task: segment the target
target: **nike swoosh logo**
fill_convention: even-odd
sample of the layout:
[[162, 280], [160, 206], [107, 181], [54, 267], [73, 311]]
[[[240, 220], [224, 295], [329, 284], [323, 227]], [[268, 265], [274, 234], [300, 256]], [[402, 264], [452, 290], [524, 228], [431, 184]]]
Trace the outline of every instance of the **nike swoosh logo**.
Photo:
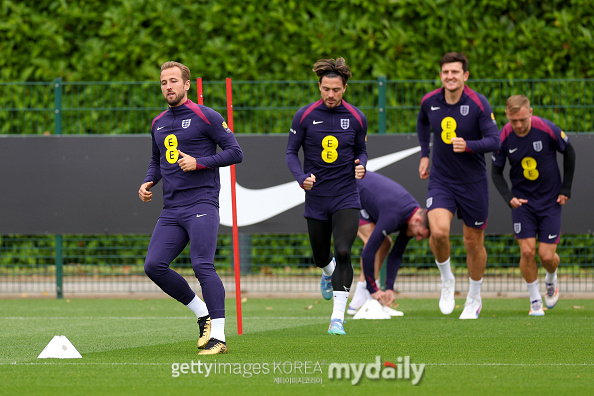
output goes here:
[[484, 220], [483, 222], [476, 222], [475, 220], [475, 225], [478, 226], [479, 226], [484, 224]]
[[509, 149], [509, 152], [510, 154], [513, 153], [519, 149], [517, 148], [513, 148], [515, 149]]
[[556, 235], [550, 235], [549, 233], [548, 238], [551, 239], [552, 239], [557, 237], [557, 233]]
[[159, 127], [158, 126], [157, 131], [158, 131], [163, 128], [165, 127], [163, 126]]
[[431, 110], [433, 111], [438, 110], [441, 108], [439, 107], [435, 107], [431, 106]]
[[315, 121], [314, 119], [313, 123], [314, 125], [319, 124], [324, 122], [322, 121]]
[[[298, 185], [296, 181], [292, 181], [278, 185], [261, 189], [247, 189], [236, 183], [238, 227], [247, 226], [259, 223], [278, 215], [304, 203], [305, 199], [305, 191]], [[229, 227], [233, 225], [232, 219], [231, 202], [230, 167], [219, 168], [221, 186], [220, 195], [220, 224]], [[370, 171], [376, 171], [408, 157], [418, 152], [422, 149], [418, 146], [368, 160], [366, 169]]]
[[197, 214], [196, 218], [197, 217], [201, 217], [207, 215], [205, 214]]

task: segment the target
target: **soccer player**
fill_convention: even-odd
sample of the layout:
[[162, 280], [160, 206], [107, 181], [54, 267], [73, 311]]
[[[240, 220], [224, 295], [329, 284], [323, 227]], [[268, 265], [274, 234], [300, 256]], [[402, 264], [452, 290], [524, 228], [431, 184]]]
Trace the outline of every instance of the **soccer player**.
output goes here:
[[[465, 83], [469, 77], [468, 60], [464, 55], [455, 52], [445, 53], [440, 62], [442, 87], [425, 95], [422, 100], [417, 122], [417, 131], [421, 149], [419, 173], [421, 179], [429, 178], [428, 193], [426, 205], [431, 229], [430, 246], [441, 274], [442, 285], [439, 306], [443, 314], [451, 314], [455, 307], [455, 278], [450, 267], [450, 228], [455, 212], [463, 221], [463, 239], [467, 254], [467, 263], [470, 279], [469, 291], [460, 319], [477, 319], [482, 307], [480, 291], [487, 260], [487, 255], [484, 245], [484, 232], [488, 217], [488, 181], [484, 153], [497, 150], [500, 144], [499, 133], [490, 104], [484, 96], [467, 87]], [[431, 129], [433, 131], [433, 164], [430, 175], [429, 162]]]
[[[571, 196], [571, 188], [575, 166], [575, 152], [566, 135], [561, 129], [550, 121], [533, 115], [533, 110], [527, 97], [520, 95], [508, 97], [506, 105], [506, 114], [508, 122], [501, 131], [501, 148], [492, 156], [492, 179], [499, 192], [512, 209], [512, 215], [515, 237], [519, 244], [521, 253], [520, 268], [527, 285], [531, 303], [529, 316], [544, 316], [542, 299], [538, 289], [538, 269], [536, 261], [536, 235], [538, 234], [538, 253], [542, 265], [546, 271], [545, 281], [546, 287], [545, 302], [549, 310], [555, 306], [559, 297], [557, 274], [560, 258], [556, 251], [561, 232], [561, 210]], [[511, 192], [503, 175], [506, 159], [509, 159], [510, 168]], [[564, 175], [562, 181], [556, 158], [557, 151], [562, 154]]]
[[[322, 269], [321, 289], [323, 297], [328, 300], [334, 298], [329, 334], [344, 335], [344, 314], [353, 277], [353, 270], [351, 262], [351, 249], [357, 234], [360, 201], [355, 180], [363, 178], [367, 161], [366, 145], [367, 121], [363, 113], [343, 99], [351, 73], [343, 58], [318, 60], [314, 65], [313, 70], [319, 78], [319, 87], [321, 99], [298, 110], [293, 119], [289, 135], [286, 157], [287, 164], [294, 177], [306, 193], [304, 215], [306, 219], [315, 264]], [[303, 168], [297, 153], [303, 148], [304, 163]], [[331, 237], [334, 237], [334, 255], [331, 248]]]
[[[166, 62], [161, 67], [160, 81], [162, 93], [170, 107], [151, 122], [152, 155], [146, 176], [139, 190], [139, 198], [144, 202], [150, 202], [152, 198], [151, 188], [163, 178], [163, 192], [164, 206], [151, 237], [145, 262], [145, 272], [163, 291], [192, 310], [198, 319], [199, 333], [198, 348], [203, 349], [199, 354], [205, 355], [227, 353], [227, 348], [224, 327], [225, 322], [224, 287], [214, 267], [214, 261], [219, 223], [219, 196], [220, 184], [218, 168], [241, 162], [244, 156], [233, 134], [220, 114], [210, 108], [193, 103], [187, 96], [190, 85], [190, 70], [183, 64], [176, 62]], [[182, 251], [190, 241], [190, 251], [193, 270], [201, 285], [204, 301], [197, 296], [183, 277], [170, 268], [170, 264]], [[217, 146], [223, 150], [217, 154]]]
[[[393, 316], [401, 316], [401, 312], [388, 308], [395, 302], [394, 283], [401, 264], [403, 254], [410, 239], [414, 237], [419, 241], [429, 237], [429, 228], [426, 210], [422, 209], [412, 195], [398, 183], [378, 173], [367, 171], [365, 177], [357, 182], [361, 203], [359, 226], [359, 235], [364, 243], [361, 259], [362, 269], [361, 276], [356, 288], [355, 293], [346, 313], [353, 314], [365, 303], [369, 296], [376, 299], [384, 305], [384, 310]], [[376, 282], [381, 266], [389, 251], [386, 278], [386, 288], [385, 292], [380, 289]], [[399, 232], [393, 247], [391, 242], [390, 233]]]

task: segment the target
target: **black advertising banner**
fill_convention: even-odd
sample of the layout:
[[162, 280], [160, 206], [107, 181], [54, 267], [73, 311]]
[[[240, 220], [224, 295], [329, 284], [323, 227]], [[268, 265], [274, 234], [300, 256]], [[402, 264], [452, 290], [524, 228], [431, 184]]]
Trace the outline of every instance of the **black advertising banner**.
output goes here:
[[[153, 188], [153, 202], [144, 203], [139, 200], [137, 191], [144, 178], [150, 160], [151, 148], [150, 136], [29, 136], [0, 136], [0, 234], [150, 234], [162, 208], [161, 183]], [[236, 135], [244, 154], [244, 161], [236, 166], [238, 222], [242, 234], [279, 234], [306, 233], [306, 223], [303, 217], [304, 192], [294, 180], [286, 165], [285, 158], [287, 135]], [[367, 145], [369, 160], [367, 168], [387, 176], [403, 185], [424, 207], [428, 180], [420, 180], [418, 173], [420, 147], [416, 135], [369, 135]], [[577, 161], [571, 199], [563, 209], [562, 232], [568, 234], [580, 234], [593, 232], [594, 214], [586, 203], [594, 194], [594, 181], [591, 173], [594, 166], [594, 134], [571, 134], [570, 140], [576, 151]], [[512, 234], [511, 211], [491, 183], [489, 217], [486, 234]], [[229, 168], [221, 168], [220, 233], [230, 233], [232, 224]], [[451, 232], [462, 233], [461, 221], [454, 218]], [[486, 160], [490, 176], [490, 154], [486, 154]], [[558, 154], [558, 162], [562, 164], [562, 156]], [[507, 177], [509, 164], [504, 171]]]

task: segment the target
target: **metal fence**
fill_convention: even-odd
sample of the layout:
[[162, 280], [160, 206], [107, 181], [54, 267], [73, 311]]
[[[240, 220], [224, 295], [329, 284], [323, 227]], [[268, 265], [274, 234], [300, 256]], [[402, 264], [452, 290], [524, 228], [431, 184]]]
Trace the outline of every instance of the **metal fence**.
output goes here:
[[[161, 292], [144, 274], [143, 266], [149, 235], [5, 235], [0, 237], [0, 295], [71, 295], [124, 293], [130, 295]], [[151, 120], [166, 107], [157, 82], [67, 82], [57, 79], [47, 83], [0, 83], [0, 134], [127, 134], [148, 133]], [[313, 266], [307, 234], [287, 235], [241, 235], [239, 240], [242, 269], [242, 290], [246, 293], [293, 295], [317, 293], [320, 270]], [[531, 99], [535, 114], [551, 120], [570, 133], [594, 132], [594, 80], [577, 80], [471, 80], [467, 85], [489, 98], [500, 127], [505, 122], [504, 109], [507, 96], [514, 94], [525, 94]], [[286, 133], [297, 108], [320, 98], [316, 81], [234, 81], [233, 85], [234, 121], [236, 133]], [[414, 133], [419, 105], [423, 95], [440, 85], [437, 80], [392, 81], [381, 78], [373, 81], [350, 81], [344, 98], [360, 108], [368, 118], [370, 133]], [[594, 286], [594, 237], [588, 234], [564, 236], [559, 244], [561, 291], [565, 293], [592, 293]], [[519, 271], [519, 249], [512, 235], [486, 236], [489, 259], [483, 290], [488, 293], [525, 293], [525, 286]], [[427, 241], [410, 241], [395, 287], [402, 293], [439, 293], [439, 277]], [[231, 237], [220, 234], [215, 264], [228, 290], [235, 290], [232, 267]], [[467, 291], [466, 260], [461, 236], [452, 236], [452, 260], [458, 280], [458, 291]], [[204, 81], [204, 103], [226, 116], [225, 83]], [[187, 248], [172, 265], [185, 276], [198, 292], [200, 287], [193, 277]], [[358, 239], [353, 250], [353, 266], [358, 269], [362, 243]], [[195, 90], [190, 90], [191, 99], [196, 97]]]
[[[135, 295], [160, 291], [144, 274], [144, 259], [150, 236], [143, 235], [127, 235], [97, 236], [93, 235], [35, 236], [8, 235], [0, 237], [0, 293], [18, 295], [55, 295], [84, 294], [100, 295], [123, 293]], [[250, 294], [278, 294], [284, 296], [302, 294], [316, 295], [319, 290], [320, 270], [313, 265], [308, 237], [302, 234], [288, 235], [240, 235], [241, 291]], [[594, 235], [564, 235], [558, 248], [561, 262], [558, 272], [563, 293], [594, 293]], [[512, 235], [486, 236], [488, 262], [483, 291], [497, 294], [524, 293], [525, 287], [519, 268], [520, 249]], [[395, 287], [401, 293], [439, 293], [439, 276], [427, 241], [410, 241]], [[219, 235], [215, 265], [229, 291], [235, 290], [231, 236]], [[458, 291], [467, 291], [467, 274], [462, 237], [456, 234], [452, 239], [452, 261], [458, 281]], [[198, 292], [200, 284], [194, 279], [188, 247], [171, 266], [179, 271]], [[357, 239], [353, 249], [352, 262], [358, 276], [362, 243]], [[541, 267], [540, 275], [545, 276]]]
[[[64, 82], [57, 78], [54, 82], [38, 83], [0, 83], [0, 134], [129, 134], [148, 133], [152, 119], [167, 107], [157, 82]], [[524, 94], [530, 98], [535, 114], [551, 120], [567, 132], [594, 132], [594, 79], [562, 80], [470, 80], [467, 85], [488, 97], [500, 126], [506, 122], [504, 112], [506, 98], [514, 94]], [[234, 81], [233, 85], [234, 123], [236, 133], [286, 133], [290, 126], [293, 115], [302, 106], [318, 99], [319, 93], [316, 81]], [[436, 80], [411, 80], [403, 81], [380, 79], [349, 82], [344, 99], [360, 108], [368, 117], [369, 133], [415, 133], [418, 109], [423, 95], [439, 86]], [[226, 118], [225, 81], [204, 81], [204, 103], [218, 111]], [[190, 98], [196, 101], [196, 90], [191, 89]]]

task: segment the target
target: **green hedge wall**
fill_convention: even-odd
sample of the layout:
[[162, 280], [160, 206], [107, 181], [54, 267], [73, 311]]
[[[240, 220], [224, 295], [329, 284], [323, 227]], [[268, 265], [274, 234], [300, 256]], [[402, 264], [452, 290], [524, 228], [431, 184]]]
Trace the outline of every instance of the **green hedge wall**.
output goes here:
[[158, 0], [78, 0], [2, 0], [0, 4], [2, 15], [0, 22], [0, 80], [5, 81], [50, 81], [59, 76], [68, 81], [147, 81], [157, 79], [159, 65], [166, 60], [178, 60], [187, 64], [193, 71], [194, 77], [201, 76], [209, 80], [220, 80], [226, 77], [244, 80], [312, 79], [311, 65], [319, 58], [343, 56], [352, 67], [355, 79], [369, 79], [384, 75], [389, 79], [433, 78], [438, 72], [437, 64], [442, 54], [452, 50], [464, 52], [470, 59], [471, 78], [593, 78], [592, 66], [594, 55], [594, 8], [589, 0], [564, 1], [466, 0], [380, 0], [320, 1], [314, 2], [289, 0], [247, 1], [215, 0], [211, 1], [173, 2]]

